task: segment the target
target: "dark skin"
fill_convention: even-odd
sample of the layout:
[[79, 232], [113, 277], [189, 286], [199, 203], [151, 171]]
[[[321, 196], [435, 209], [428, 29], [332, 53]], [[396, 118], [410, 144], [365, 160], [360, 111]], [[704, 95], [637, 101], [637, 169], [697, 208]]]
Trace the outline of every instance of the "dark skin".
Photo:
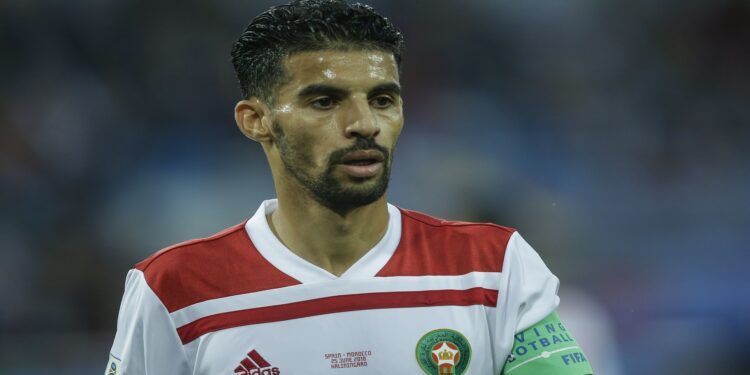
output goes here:
[[[340, 276], [378, 242], [385, 233], [389, 219], [384, 189], [392, 153], [403, 126], [403, 114], [397, 65], [392, 54], [381, 51], [359, 50], [349, 51], [323, 50], [294, 54], [284, 59], [284, 67], [290, 79], [277, 90], [274, 103], [267, 103], [257, 98], [239, 101], [235, 108], [235, 119], [241, 131], [248, 137], [260, 143], [269, 161], [278, 199], [278, 209], [269, 216], [268, 221], [276, 236], [295, 254], [334, 275]], [[373, 154], [388, 155], [379, 163], [352, 166], [343, 163], [345, 155], [359, 143]], [[338, 205], [321, 198], [315, 187], [335, 191], [334, 197], [343, 197]]]

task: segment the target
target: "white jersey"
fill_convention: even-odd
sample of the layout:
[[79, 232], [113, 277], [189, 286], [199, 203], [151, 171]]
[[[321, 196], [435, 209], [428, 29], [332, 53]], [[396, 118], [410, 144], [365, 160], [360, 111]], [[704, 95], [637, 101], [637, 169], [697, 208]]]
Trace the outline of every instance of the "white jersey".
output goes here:
[[514, 343], [514, 335], [545, 318], [558, 306], [558, 281], [535, 252], [516, 231], [498, 225], [446, 221], [390, 205], [388, 229], [380, 242], [343, 274], [338, 277], [296, 256], [273, 235], [265, 216], [276, 209], [277, 200], [265, 201], [250, 220], [213, 236], [164, 249], [140, 263], [128, 274], [114, 341], [106, 374], [146, 375], [195, 374], [216, 375], [343, 374], [437, 374], [446, 371], [456, 374], [499, 374]]

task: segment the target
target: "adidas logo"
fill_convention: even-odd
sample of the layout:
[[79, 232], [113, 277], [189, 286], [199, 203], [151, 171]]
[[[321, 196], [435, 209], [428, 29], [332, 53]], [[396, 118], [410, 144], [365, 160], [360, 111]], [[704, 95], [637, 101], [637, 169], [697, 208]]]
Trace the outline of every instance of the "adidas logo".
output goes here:
[[280, 370], [278, 367], [274, 367], [263, 358], [256, 350], [252, 350], [247, 355], [234, 370], [234, 375], [280, 375]]

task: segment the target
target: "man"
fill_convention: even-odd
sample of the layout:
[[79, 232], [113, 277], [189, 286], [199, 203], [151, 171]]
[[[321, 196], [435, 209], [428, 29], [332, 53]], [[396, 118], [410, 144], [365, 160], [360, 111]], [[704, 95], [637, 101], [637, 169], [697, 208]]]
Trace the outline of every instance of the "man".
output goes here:
[[556, 315], [558, 282], [531, 247], [514, 230], [496, 225], [445, 221], [388, 204], [385, 196], [395, 145], [403, 126], [399, 74], [404, 39], [392, 24], [369, 7], [336, 0], [308, 0], [273, 8], [254, 19], [233, 47], [232, 57], [245, 98], [235, 106], [235, 119], [243, 134], [262, 145], [273, 175], [277, 198], [265, 201], [248, 221], [208, 238], [191, 241], [162, 250], [135, 266], [129, 273], [107, 374], [317, 374], [340, 373], [375, 374], [591, 374], [586, 358]]

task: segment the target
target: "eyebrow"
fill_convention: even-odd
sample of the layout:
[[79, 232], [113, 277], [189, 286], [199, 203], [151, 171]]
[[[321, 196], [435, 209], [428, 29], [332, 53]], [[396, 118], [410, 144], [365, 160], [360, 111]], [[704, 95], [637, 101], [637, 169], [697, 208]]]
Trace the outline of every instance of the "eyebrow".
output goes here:
[[298, 93], [298, 96], [302, 97], [322, 95], [331, 96], [342, 97], [346, 95], [347, 91], [343, 89], [336, 87], [328, 85], [318, 84], [312, 84], [307, 86]]
[[[311, 84], [302, 89], [298, 94], [299, 97], [305, 97], [321, 95], [339, 97], [343, 97], [347, 95], [349, 91], [338, 87], [322, 84]], [[400, 85], [394, 82], [378, 84], [368, 92], [368, 98], [379, 94], [388, 93], [400, 95], [401, 91]]]
[[394, 82], [389, 82], [391, 83], [386, 83], [378, 85], [369, 91], [368, 98], [379, 94], [387, 93], [397, 95], [401, 95], [401, 89], [400, 85]]

